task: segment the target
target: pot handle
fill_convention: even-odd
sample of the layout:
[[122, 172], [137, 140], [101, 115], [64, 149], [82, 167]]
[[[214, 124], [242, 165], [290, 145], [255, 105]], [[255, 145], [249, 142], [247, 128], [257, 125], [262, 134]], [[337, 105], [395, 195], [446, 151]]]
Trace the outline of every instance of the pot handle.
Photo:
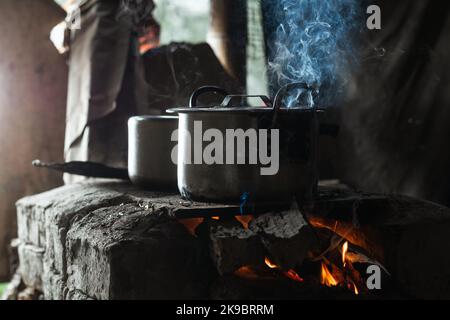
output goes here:
[[[297, 82], [295, 83], [291, 83], [286, 85], [279, 89], [274, 99], [273, 111], [272, 126], [274, 128], [278, 120], [278, 115], [279, 111], [281, 108], [281, 103], [286, 94], [286, 93], [295, 88], [307, 90], [312, 92], [313, 103], [315, 99], [318, 95], [318, 90], [312, 87], [305, 83], [301, 82]], [[317, 113], [316, 112], [320, 111], [314, 104], [312, 108], [314, 112], [315, 115]]]
[[227, 95], [223, 101], [221, 105], [221, 107], [226, 108], [230, 108], [231, 106], [232, 101], [239, 98], [239, 99], [248, 98], [259, 98], [262, 100], [266, 107], [272, 107], [272, 103], [270, 99], [266, 96], [262, 95]]
[[[291, 83], [286, 85], [279, 89], [274, 99], [274, 103], [273, 107], [275, 112], [277, 112], [281, 108], [281, 104], [282, 100], [289, 91], [293, 89], [302, 89], [307, 91], [311, 91], [313, 99], [317, 98], [318, 94], [318, 90], [315, 88], [305, 83], [301, 82], [297, 82], [295, 83]], [[312, 108], [312, 109], [317, 110], [317, 109], [314, 104]]]
[[190, 97], [189, 103], [189, 107], [192, 108], [197, 107], [197, 101], [200, 96], [206, 93], [217, 93], [224, 96], [224, 97], [228, 96], [228, 92], [225, 90], [219, 87], [215, 86], [203, 86], [194, 91]]

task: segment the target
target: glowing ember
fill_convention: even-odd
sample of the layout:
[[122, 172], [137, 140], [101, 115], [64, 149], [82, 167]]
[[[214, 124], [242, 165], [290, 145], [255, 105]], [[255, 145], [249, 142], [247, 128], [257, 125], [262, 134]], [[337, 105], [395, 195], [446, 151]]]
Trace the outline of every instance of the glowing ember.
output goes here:
[[346, 264], [346, 257], [348, 250], [348, 241], [347, 241], [343, 244], [342, 249], [342, 259], [343, 265], [345, 268]]
[[272, 262], [271, 262], [269, 258], [265, 257], [265, 263], [269, 268], [274, 269], [278, 269], [278, 266]]
[[235, 216], [236, 220], [238, 220], [242, 225], [245, 229], [248, 229], [248, 225], [249, 223], [253, 218], [253, 216], [252, 215], [248, 215], [244, 216], [245, 215], [238, 215], [240, 216]]
[[199, 224], [200, 225], [204, 220], [204, 218], [191, 218], [187, 219], [180, 219], [179, 222], [185, 226], [185, 227], [191, 235], [196, 236], [195, 231]]
[[249, 266], [243, 266], [234, 272], [235, 275], [241, 278], [248, 279], [257, 279], [261, 277]]
[[352, 282], [348, 283], [348, 286], [349, 290], [353, 290], [356, 296], [357, 295], [359, 294], [359, 292], [356, 285]]
[[334, 278], [332, 274], [328, 269], [326, 265], [322, 261], [321, 268], [321, 283], [329, 287], [336, 286], [338, 285], [338, 281]]
[[299, 282], [303, 282], [304, 281], [303, 278], [300, 277], [295, 271], [291, 269], [292, 270], [290, 270], [286, 272], [284, 272], [284, 275], [292, 280]]
[[211, 217], [211, 219], [216, 220], [220, 220], [220, 217], [216, 216], [212, 216], [214, 217]]
[[271, 269], [276, 269], [280, 270], [282, 273], [285, 276], [290, 279], [298, 282], [302, 282], [304, 281], [295, 271], [291, 269], [287, 271], [282, 271], [280, 269], [280, 267], [271, 261], [269, 258], [265, 257], [265, 264]]

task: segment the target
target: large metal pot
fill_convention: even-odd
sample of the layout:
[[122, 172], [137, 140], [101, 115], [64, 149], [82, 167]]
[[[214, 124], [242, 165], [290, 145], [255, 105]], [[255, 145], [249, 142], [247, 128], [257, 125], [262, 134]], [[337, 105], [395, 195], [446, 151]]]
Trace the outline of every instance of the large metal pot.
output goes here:
[[[281, 89], [272, 105], [271, 100], [264, 96], [258, 96], [265, 105], [261, 107], [244, 106], [236, 104], [236, 100], [242, 101], [250, 96], [227, 95], [223, 90], [213, 87], [201, 88], [192, 94], [189, 108], [175, 108], [167, 111], [179, 113], [178, 160], [178, 188], [183, 197], [194, 200], [239, 203], [243, 196], [256, 202], [275, 203], [291, 201], [294, 195], [300, 200], [310, 197], [317, 188], [317, 144], [318, 130], [317, 109], [313, 107], [306, 108], [299, 106], [288, 109], [281, 107], [286, 93], [293, 89], [313, 90], [304, 84], [292, 84]], [[261, 129], [271, 130], [279, 129], [279, 168], [275, 175], [263, 175], [261, 169], [268, 167], [259, 162], [250, 164], [249, 153], [251, 149], [259, 155], [261, 151], [259, 140], [257, 145], [248, 143], [246, 156], [240, 154], [242, 163], [225, 161], [227, 155], [223, 155], [224, 162], [205, 163], [200, 156], [203, 148], [211, 142], [213, 138], [209, 137], [200, 146], [194, 141], [198, 141], [199, 132], [206, 133], [210, 128], [216, 133], [220, 132], [223, 137], [227, 138], [227, 130], [254, 129], [257, 133]], [[212, 91], [222, 94], [225, 98], [221, 105], [205, 108], [197, 107], [197, 99], [200, 95]], [[229, 153], [225, 145], [219, 152]], [[268, 145], [272, 143], [269, 138]]]
[[171, 142], [172, 133], [178, 128], [178, 117], [174, 116], [137, 116], [129, 119], [128, 126], [129, 133], [128, 154], [128, 174], [131, 181], [137, 185], [146, 188], [151, 188], [155, 190], [176, 190], [177, 184], [177, 167], [171, 158], [172, 149], [176, 146], [176, 142]]

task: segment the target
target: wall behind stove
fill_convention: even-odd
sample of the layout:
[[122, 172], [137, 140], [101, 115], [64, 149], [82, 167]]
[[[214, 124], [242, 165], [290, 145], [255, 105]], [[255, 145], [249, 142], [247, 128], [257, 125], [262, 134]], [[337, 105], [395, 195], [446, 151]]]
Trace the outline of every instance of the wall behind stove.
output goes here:
[[6, 280], [9, 275], [7, 248], [11, 239], [16, 235], [16, 216], [14, 202], [21, 197], [43, 191], [62, 184], [61, 175], [31, 168], [31, 161], [36, 158], [58, 161], [63, 159], [63, 147], [66, 97], [67, 69], [64, 58], [57, 53], [49, 40], [49, 33], [52, 27], [65, 18], [65, 13], [51, 0], [0, 0], [0, 7], [0, 281]]
[[379, 0], [371, 2], [378, 4], [382, 10], [382, 31], [366, 31], [362, 52], [363, 58], [359, 72], [354, 75], [352, 91], [349, 100], [341, 109], [342, 128], [338, 152], [340, 156], [339, 167], [339, 176], [347, 183], [362, 190], [407, 194], [444, 204], [450, 206], [450, 31], [450, 5], [449, 1], [425, 0]]

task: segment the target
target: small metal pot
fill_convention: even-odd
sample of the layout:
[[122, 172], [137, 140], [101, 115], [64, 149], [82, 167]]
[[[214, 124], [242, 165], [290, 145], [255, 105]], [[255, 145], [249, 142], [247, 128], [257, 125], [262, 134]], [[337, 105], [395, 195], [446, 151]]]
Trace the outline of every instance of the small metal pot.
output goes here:
[[176, 146], [176, 142], [171, 142], [172, 133], [178, 128], [178, 117], [174, 116], [137, 116], [129, 119], [128, 124], [129, 137], [128, 150], [128, 172], [130, 180], [135, 184], [144, 188], [151, 188], [157, 190], [176, 190], [177, 186], [177, 166], [173, 162], [171, 158], [172, 149]]
[[[175, 108], [167, 111], [179, 113], [178, 162], [178, 188], [183, 197], [194, 200], [205, 201], [239, 203], [244, 194], [255, 202], [263, 203], [283, 203], [291, 201], [293, 196], [302, 199], [310, 197], [316, 190], [318, 177], [317, 170], [317, 146], [318, 130], [317, 109], [300, 107], [287, 109], [281, 107], [284, 95], [292, 89], [313, 90], [304, 84], [298, 83], [286, 86], [279, 91], [273, 105], [268, 97], [262, 96], [254, 96], [228, 95], [221, 89], [214, 87], [205, 87], [193, 92], [189, 108]], [[276, 175], [261, 175], [261, 165], [247, 162], [243, 164], [216, 164], [194, 163], [196, 159], [190, 159], [193, 154], [192, 137], [195, 130], [195, 123], [201, 121], [203, 133], [209, 129], [219, 130], [225, 136], [228, 129], [257, 129], [279, 129], [279, 169]], [[225, 98], [221, 105], [207, 108], [197, 107], [197, 99], [200, 95], [212, 91], [222, 94]], [[255, 107], [236, 105], [236, 100], [242, 101], [249, 97], [259, 97], [266, 105], [262, 107]]]

